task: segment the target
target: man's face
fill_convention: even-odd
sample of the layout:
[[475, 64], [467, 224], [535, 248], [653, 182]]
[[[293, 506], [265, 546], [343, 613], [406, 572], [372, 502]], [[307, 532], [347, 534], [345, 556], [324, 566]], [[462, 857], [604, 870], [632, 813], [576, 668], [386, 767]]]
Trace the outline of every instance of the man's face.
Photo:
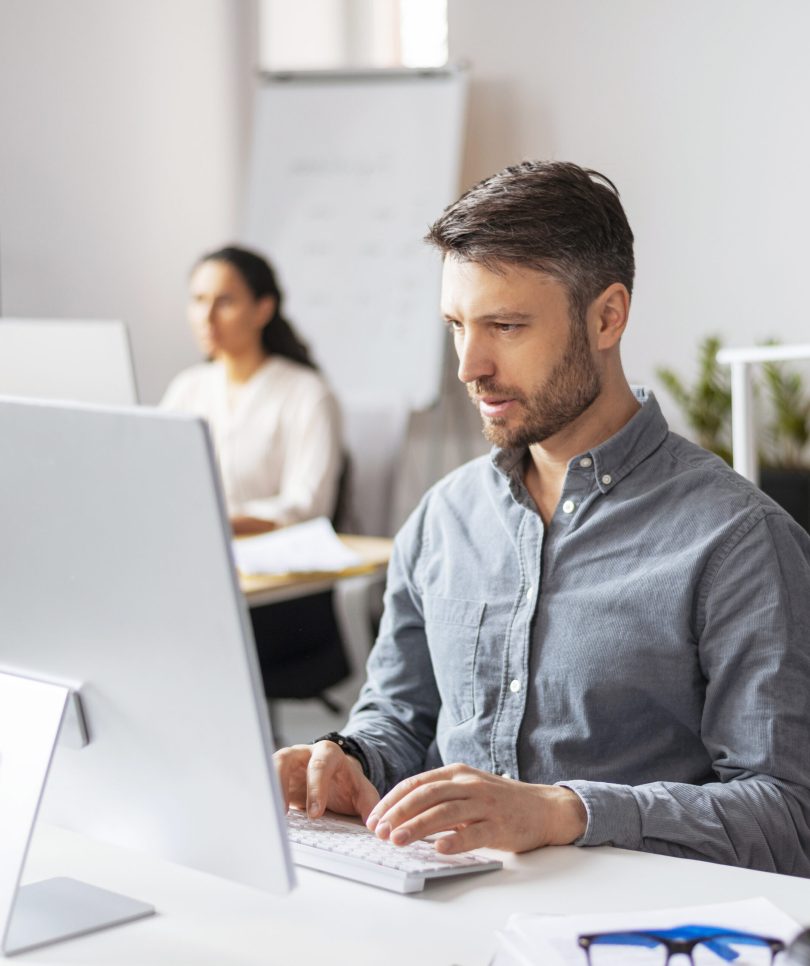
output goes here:
[[571, 320], [566, 287], [548, 275], [525, 267], [503, 264], [497, 274], [478, 264], [447, 256], [444, 263], [442, 286], [442, 311], [452, 331], [459, 360], [458, 375], [481, 413], [485, 438], [501, 448], [520, 447], [550, 439], [574, 421], [592, 404], [601, 391], [601, 377], [591, 352], [585, 320]]

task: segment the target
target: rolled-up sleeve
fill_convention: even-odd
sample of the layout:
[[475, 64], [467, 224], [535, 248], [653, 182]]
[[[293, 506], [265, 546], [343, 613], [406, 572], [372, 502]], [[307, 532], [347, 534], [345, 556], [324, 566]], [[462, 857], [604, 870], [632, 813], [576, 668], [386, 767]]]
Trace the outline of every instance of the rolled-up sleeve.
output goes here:
[[636, 786], [571, 779], [560, 782], [579, 794], [588, 812], [588, 828], [578, 845], [611, 844], [627, 848], [709, 860], [782, 873], [810, 876], [810, 691], [810, 571], [807, 536], [783, 513], [764, 510], [742, 523], [729, 541], [714, 554], [698, 587], [695, 618], [699, 627], [698, 657], [706, 688], [700, 735], [711, 759], [716, 780], [700, 785], [661, 781]]

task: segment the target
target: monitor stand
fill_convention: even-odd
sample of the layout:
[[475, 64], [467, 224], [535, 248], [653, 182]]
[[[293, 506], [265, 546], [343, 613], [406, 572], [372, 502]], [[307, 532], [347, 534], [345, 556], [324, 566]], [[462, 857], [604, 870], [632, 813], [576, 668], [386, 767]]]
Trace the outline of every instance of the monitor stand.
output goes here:
[[0, 937], [3, 954], [9, 955], [154, 914], [153, 906], [71, 879], [57, 878], [20, 887], [20, 881], [53, 754], [71, 692], [67, 687], [0, 672], [0, 856]]

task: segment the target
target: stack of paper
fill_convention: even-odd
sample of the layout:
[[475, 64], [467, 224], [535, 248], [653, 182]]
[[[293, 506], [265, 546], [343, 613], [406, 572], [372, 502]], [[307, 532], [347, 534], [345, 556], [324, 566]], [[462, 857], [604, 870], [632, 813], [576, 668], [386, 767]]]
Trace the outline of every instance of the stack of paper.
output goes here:
[[337, 572], [361, 566], [363, 562], [359, 555], [350, 550], [337, 536], [329, 520], [324, 517], [286, 527], [259, 536], [232, 540], [234, 557], [237, 567], [243, 575]]
[[[629, 913], [597, 914], [584, 914], [572, 916], [539, 916], [515, 915], [510, 918], [504, 930], [497, 934], [497, 952], [490, 966], [586, 966], [586, 956], [577, 943], [580, 934], [626, 930], [675, 928], [688, 923], [716, 926], [776, 938], [789, 943], [800, 930], [800, 926], [765, 898], [757, 898], [735, 902]], [[661, 952], [649, 951], [649, 961], [634, 949], [633, 964], [645, 962], [661, 965]], [[744, 953], [735, 962], [735, 966], [746, 966]], [[672, 962], [686, 961], [683, 956]]]

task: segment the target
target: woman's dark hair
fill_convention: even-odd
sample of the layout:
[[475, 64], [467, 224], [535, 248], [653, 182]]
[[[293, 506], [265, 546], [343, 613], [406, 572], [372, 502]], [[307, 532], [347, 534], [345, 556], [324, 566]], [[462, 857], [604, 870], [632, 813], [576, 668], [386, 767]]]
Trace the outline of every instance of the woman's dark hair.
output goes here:
[[574, 316], [584, 318], [589, 304], [610, 284], [621, 281], [632, 294], [634, 274], [633, 236], [614, 184], [601, 173], [564, 162], [527, 161], [508, 167], [477, 184], [446, 209], [425, 237], [445, 255], [450, 254], [497, 272], [504, 263], [523, 265], [545, 272], [566, 285]]
[[295, 332], [292, 326], [282, 313], [283, 296], [276, 279], [275, 272], [267, 260], [255, 252], [237, 246], [227, 246], [203, 255], [196, 262], [194, 268], [206, 262], [213, 261], [225, 262], [239, 272], [255, 299], [271, 296], [275, 301], [275, 311], [261, 332], [262, 348], [267, 355], [280, 355], [310, 368], [317, 369], [306, 345]]

